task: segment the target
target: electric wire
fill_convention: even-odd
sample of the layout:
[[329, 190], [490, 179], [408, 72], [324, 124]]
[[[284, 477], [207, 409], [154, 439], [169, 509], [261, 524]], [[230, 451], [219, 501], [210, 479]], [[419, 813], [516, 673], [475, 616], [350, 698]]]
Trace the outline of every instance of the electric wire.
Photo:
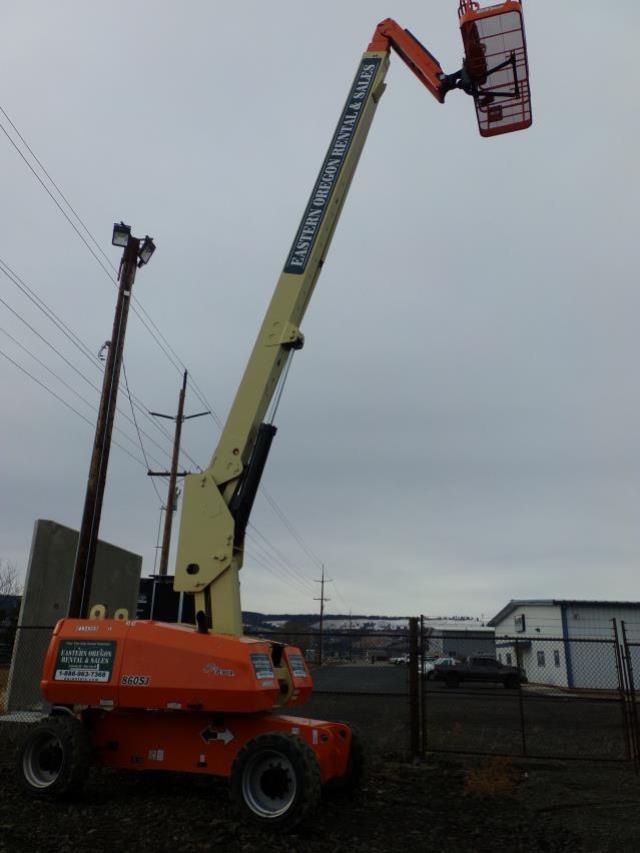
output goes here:
[[332, 584], [335, 591], [343, 604], [348, 611], [352, 610], [343, 596], [340, 591], [336, 583], [335, 579], [331, 579], [328, 581]]
[[[96, 404], [83, 396], [30, 350], [19, 341], [5, 329], [0, 327], [0, 331], [24, 352], [28, 355], [57, 380], [68, 390], [89, 407], [95, 416], [96, 410]], [[124, 438], [133, 444], [137, 447], [135, 440], [118, 427], [114, 427], [114, 431], [116, 431]], [[151, 455], [151, 457], [158, 465], [162, 464]]]
[[[90, 362], [95, 369], [104, 372], [98, 360], [89, 348], [33, 290], [0, 258], [0, 271], [16, 285], [20, 291], [32, 301], [36, 306]], [[17, 312], [3, 300], [1, 300], [6, 307], [45, 343], [54, 349], [57, 354], [95, 390], [100, 392], [100, 388], [65, 358]], [[167, 441], [173, 443], [173, 438], [165, 427], [152, 418], [146, 407], [135, 395], [130, 394], [130, 399], [141, 414], [154, 425]], [[153, 437], [143, 430], [141, 430], [143, 436], [156, 446], [164, 454], [169, 454], [168, 450], [156, 441]], [[182, 455], [190, 461], [198, 469], [198, 464], [186, 451], [182, 450]], [[132, 419], [122, 409], [118, 409], [121, 415], [133, 425]]]
[[[279, 574], [275, 568], [267, 563], [259, 554], [253, 552], [251, 548], [247, 549], [245, 545], [245, 549], [248, 557], [259, 566], [267, 571], [282, 583], [286, 585], [289, 590], [291, 590], [291, 584], [288, 578]], [[295, 590], [306, 598], [308, 593], [298, 588]]]
[[321, 569], [323, 564], [320, 559], [304, 541], [295, 529], [282, 509], [281, 509], [276, 501], [266, 489], [261, 489], [262, 493], [265, 498], [273, 510], [280, 519], [286, 528], [296, 541], [300, 547], [313, 563], [315, 564], [316, 568]]
[[308, 587], [309, 593], [315, 592], [312, 580], [308, 578], [293, 565], [286, 555], [272, 543], [249, 521], [248, 527], [251, 532], [260, 538], [263, 544], [263, 548], [268, 549], [272, 552], [271, 559], [276, 559], [284, 565], [298, 580], [302, 580]]
[[[117, 283], [112, 274], [105, 266], [87, 240], [80, 231], [5, 128], [0, 123], [0, 128], [21, 158], [101, 268], [113, 283]], [[0, 110], [12, 128], [94, 245], [115, 273], [115, 267], [81, 218], [1, 105]], [[170, 362], [181, 373], [186, 367], [166, 338], [137, 299], [132, 297], [132, 309]], [[263, 493], [274, 511], [302, 549], [317, 565], [321, 565], [319, 558], [304, 542], [274, 498], [263, 489]], [[206, 399], [190, 373], [189, 383], [199, 400], [210, 409], [213, 420], [222, 429], [223, 423]], [[198, 467], [196, 462], [184, 451], [189, 461]], [[276, 409], [282, 392], [282, 387], [276, 403]], [[287, 372], [291, 361], [289, 358]]]
[[[133, 404], [130, 393], [124, 358], [122, 360], [122, 368], [125, 385], [131, 409], [132, 416], [135, 427], [137, 433], [141, 451], [149, 472], [150, 466], [144, 446], [136, 418]], [[150, 477], [152, 485], [158, 499], [162, 506], [162, 498], [156, 485], [154, 477]]]
[[111, 267], [116, 274], [117, 272], [115, 267], [100, 245], [84, 223], [44, 165], [35, 153], [3, 107], [0, 104], [0, 111], [9, 123], [14, 131], [31, 155], [47, 178], [56, 190], [74, 216], [105, 260]]
[[42, 179], [16, 144], [4, 127], [0, 123], [0, 129], [5, 135], [42, 187], [71, 226], [78, 236], [109, 278], [113, 278], [111, 273], [104, 265], [98, 256], [87, 241]]
[[[70, 361], [47, 339], [42, 335], [18, 312], [13, 309], [5, 300], [0, 297], [0, 303], [4, 306], [19, 320], [41, 341], [48, 347], [69, 367], [77, 374], [95, 391], [100, 393], [100, 388]], [[168, 452], [158, 442], [146, 433], [143, 432], [146, 438], [164, 453]], [[126, 420], [132, 422], [130, 417], [124, 412], [118, 409]], [[32, 354], [29, 350], [31, 357], [37, 358]]]
[[[0, 270], [62, 333], [90, 362], [94, 368], [102, 372], [103, 370], [96, 356], [81, 339], [38, 295], [8, 264], [0, 258]], [[151, 417], [148, 408], [133, 393], [131, 396], [139, 412], [172, 444], [173, 438], [166, 428]], [[167, 449], [158, 444], [153, 438], [143, 431], [143, 435], [155, 444], [157, 448], [164, 453], [168, 453]], [[183, 449], [181, 454], [190, 461], [195, 467], [199, 467], [197, 462]], [[89, 379], [83, 377], [90, 385], [98, 390]], [[124, 417], [131, 421], [124, 412]]]
[[311, 595], [311, 591], [305, 588], [297, 575], [293, 572], [285, 565], [275, 560], [262, 544], [253, 536], [251, 531], [247, 531], [246, 535], [252, 542], [254, 547], [259, 548], [261, 555], [273, 565], [277, 565], [279, 570], [289, 578], [287, 582], [296, 584], [301, 591], [307, 596]]
[[[88, 424], [93, 429], [95, 424], [45, 384], [7, 354], [0, 348], [0, 354], [8, 361], [66, 407]], [[114, 439], [113, 443], [136, 463], [144, 467], [144, 462], [136, 457]]]

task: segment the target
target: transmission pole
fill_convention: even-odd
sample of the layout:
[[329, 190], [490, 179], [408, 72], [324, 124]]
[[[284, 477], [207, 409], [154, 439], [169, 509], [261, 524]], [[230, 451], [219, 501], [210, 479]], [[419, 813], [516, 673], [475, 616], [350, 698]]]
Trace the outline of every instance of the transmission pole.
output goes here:
[[319, 642], [318, 655], [318, 665], [321, 666], [323, 658], [323, 638], [324, 616], [324, 602], [331, 600], [325, 596], [324, 593], [325, 582], [331, 580], [325, 578], [325, 568], [323, 563], [322, 568], [321, 579], [315, 579], [316, 582], [321, 584], [320, 592], [320, 596], [313, 599], [320, 602]]
[[170, 472], [160, 472], [148, 471], [148, 476], [169, 476], [168, 496], [165, 508], [165, 517], [159, 571], [159, 576], [166, 576], [167, 572], [172, 529], [173, 515], [176, 509], [177, 498], [176, 491], [177, 476], [185, 476], [187, 472], [178, 472], [178, 467], [182, 426], [185, 420], [210, 414], [208, 411], [188, 416], [183, 416], [188, 372], [184, 370], [183, 381], [179, 397], [177, 416], [173, 416], [155, 412], [149, 412], [153, 416], [174, 420], [176, 424], [173, 448], [171, 468]]

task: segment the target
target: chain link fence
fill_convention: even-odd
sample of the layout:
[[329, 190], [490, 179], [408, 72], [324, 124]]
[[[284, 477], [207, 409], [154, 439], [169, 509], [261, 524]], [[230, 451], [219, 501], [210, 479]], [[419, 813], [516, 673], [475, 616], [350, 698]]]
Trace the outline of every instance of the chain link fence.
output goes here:
[[[637, 685], [640, 681], [640, 636], [622, 625], [612, 627], [610, 637], [570, 639], [559, 636], [496, 636], [486, 630], [437, 632], [423, 627], [419, 619], [409, 619], [396, 630], [361, 629], [319, 632], [311, 629], [260, 631], [260, 636], [299, 647], [310, 665], [314, 683], [313, 695], [304, 706], [283, 709], [283, 713], [340, 721], [355, 725], [373, 753], [380, 758], [412, 758], [432, 752], [640, 762]], [[0, 629], [0, 722], [31, 722], [49, 710], [39, 691], [40, 674], [53, 625]]]

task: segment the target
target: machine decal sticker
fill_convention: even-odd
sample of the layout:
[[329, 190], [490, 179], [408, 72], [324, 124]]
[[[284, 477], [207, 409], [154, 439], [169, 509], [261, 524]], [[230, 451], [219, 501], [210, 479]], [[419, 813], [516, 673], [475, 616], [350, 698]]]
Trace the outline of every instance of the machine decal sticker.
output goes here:
[[216, 741], [223, 742], [225, 746], [234, 739], [234, 735], [228, 728], [222, 731], [216, 730], [209, 726], [199, 734], [205, 743], [218, 742]]
[[164, 761], [164, 756], [165, 754], [164, 749], [153, 749], [148, 751], [148, 758], [149, 760], [161, 762]]
[[[268, 654], [259, 653], [257, 654], [252, 654], [251, 659], [256, 678], [262, 681], [269, 681], [275, 679], [275, 674], [273, 670], [271, 659]], [[267, 686], [266, 684], [262, 686]]]
[[363, 111], [363, 107], [368, 97], [381, 60], [376, 57], [363, 59], [360, 65], [324, 161], [313, 189], [284, 268], [285, 273], [304, 274], [308, 261], [328, 208], [330, 199], [339, 178]]
[[123, 675], [121, 679], [121, 686], [148, 686], [151, 680], [149, 676], [135, 675]]
[[117, 645], [115, 641], [79, 640], [61, 640], [54, 672], [54, 680], [61, 681], [94, 682], [106, 683], [111, 680]]
[[292, 674], [296, 678], [306, 678], [308, 673], [302, 655], [289, 655], [288, 658]]
[[79, 625], [74, 629], [78, 632], [94, 632], [98, 631], [98, 625]]
[[229, 668], [221, 668], [215, 663], [212, 662], [207, 664], [203, 668], [203, 672], [206, 674], [229, 677], [235, 677], [236, 674], [234, 670]]

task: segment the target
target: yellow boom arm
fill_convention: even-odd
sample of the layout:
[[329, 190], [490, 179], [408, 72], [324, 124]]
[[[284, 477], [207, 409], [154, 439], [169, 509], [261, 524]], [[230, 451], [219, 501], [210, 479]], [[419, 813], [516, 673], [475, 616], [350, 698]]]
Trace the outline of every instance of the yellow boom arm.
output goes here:
[[214, 455], [206, 471], [186, 476], [174, 586], [175, 590], [195, 593], [196, 621], [201, 632], [212, 626], [218, 632], [236, 635], [243, 633], [238, 573], [243, 561], [245, 529], [275, 429], [263, 421], [291, 351], [304, 345], [300, 326], [322, 267], [385, 84], [390, 48], [394, 48], [439, 102], [443, 102], [448, 83], [436, 59], [408, 32], [389, 19], [379, 24], [368, 50], [364, 53], [261, 328]]

